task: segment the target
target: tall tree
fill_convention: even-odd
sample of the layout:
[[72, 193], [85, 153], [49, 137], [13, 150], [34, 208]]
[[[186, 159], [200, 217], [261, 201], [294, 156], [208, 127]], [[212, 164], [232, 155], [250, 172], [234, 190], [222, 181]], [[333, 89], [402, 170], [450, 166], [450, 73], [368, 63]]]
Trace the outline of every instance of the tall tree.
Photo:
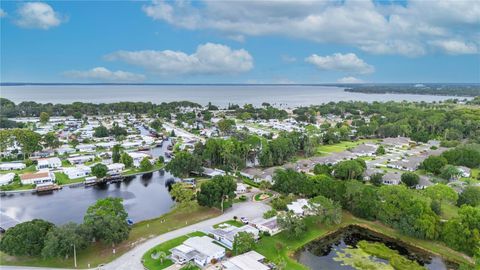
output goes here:
[[255, 247], [255, 239], [253, 234], [248, 232], [240, 232], [235, 235], [233, 245], [233, 252], [235, 255], [239, 255], [247, 252], [254, 249]]
[[117, 144], [113, 146], [112, 151], [112, 161], [113, 163], [117, 163], [120, 162], [121, 155], [120, 151], [121, 153], [121, 145]]
[[42, 256], [46, 258], [57, 257], [63, 258], [67, 258], [74, 253], [73, 246], [74, 244], [76, 250], [79, 251], [83, 249], [88, 245], [90, 238], [90, 234], [87, 229], [86, 226], [73, 223], [68, 223], [61, 226], [53, 228], [47, 233], [45, 241], [45, 245], [42, 251]]
[[281, 229], [286, 231], [287, 233], [287, 237], [290, 238], [297, 238], [301, 236], [306, 230], [307, 229], [306, 225], [305, 220], [297, 216], [291, 212], [285, 212], [287, 213], [279, 214], [277, 217], [277, 222], [278, 224]]
[[50, 119], [50, 115], [46, 112], [41, 112], [40, 115], [40, 123], [44, 124], [48, 123], [49, 119]]
[[198, 203], [202, 206], [213, 207], [215, 206], [220, 207], [223, 213], [224, 207], [224, 201], [231, 201], [235, 196], [235, 191], [237, 185], [233, 177], [229, 176], [215, 176], [209, 181], [202, 183], [200, 190], [197, 194]]
[[401, 175], [401, 181], [407, 186], [411, 188], [413, 188], [417, 185], [419, 184], [420, 177], [416, 174], [412, 172], [406, 172]]
[[106, 176], [108, 171], [108, 167], [104, 164], [99, 163], [95, 165], [94, 165], [91, 170], [92, 175], [96, 176], [98, 178], [102, 178]]
[[175, 155], [175, 158], [170, 161], [164, 168], [171, 173], [176, 177], [188, 177], [192, 171], [200, 172], [202, 171], [201, 160], [195, 155], [193, 155], [185, 151], [181, 151]]
[[108, 244], [117, 244], [128, 238], [130, 228], [127, 223], [127, 219], [128, 215], [124, 208], [122, 203], [123, 199], [109, 197], [107, 198], [98, 200], [95, 204], [89, 207], [84, 217], [84, 223], [92, 232], [93, 236], [102, 241]]

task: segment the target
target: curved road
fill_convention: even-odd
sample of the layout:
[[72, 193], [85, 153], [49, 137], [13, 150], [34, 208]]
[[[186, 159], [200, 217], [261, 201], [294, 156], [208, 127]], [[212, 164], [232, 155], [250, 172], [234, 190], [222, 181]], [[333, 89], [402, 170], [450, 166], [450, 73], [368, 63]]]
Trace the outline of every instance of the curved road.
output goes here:
[[[223, 214], [217, 217], [210, 219], [191, 225], [160, 235], [138, 245], [134, 248], [111, 262], [100, 268], [100, 269], [111, 270], [142, 270], [143, 266], [141, 262], [142, 256], [150, 249], [159, 244], [177, 237], [197, 231], [206, 229], [218, 223], [232, 219], [235, 216], [239, 217], [243, 216], [248, 218], [250, 221], [262, 217], [264, 212], [270, 209], [270, 206], [263, 203], [250, 201], [248, 202], [235, 204]], [[27, 267], [0, 266], [0, 269], [5, 270], [16, 270], [23, 269], [42, 270], [51, 269], [53, 268]]]

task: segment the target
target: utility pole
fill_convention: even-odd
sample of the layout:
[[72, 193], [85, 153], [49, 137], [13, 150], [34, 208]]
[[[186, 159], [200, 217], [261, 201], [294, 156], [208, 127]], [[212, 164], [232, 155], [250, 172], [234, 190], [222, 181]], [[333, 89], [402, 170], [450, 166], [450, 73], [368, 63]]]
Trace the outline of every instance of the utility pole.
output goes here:
[[75, 243], [74, 245], [73, 243], [74, 258], [74, 265], [76, 269], [77, 267], [76, 252], [76, 250]]

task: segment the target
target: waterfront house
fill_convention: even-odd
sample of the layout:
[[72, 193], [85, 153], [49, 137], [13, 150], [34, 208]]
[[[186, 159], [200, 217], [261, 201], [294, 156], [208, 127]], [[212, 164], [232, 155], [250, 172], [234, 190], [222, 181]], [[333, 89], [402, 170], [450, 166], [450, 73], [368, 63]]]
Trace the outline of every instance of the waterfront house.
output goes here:
[[15, 176], [15, 173], [7, 173], [5, 174], [0, 174], [0, 186], [6, 185], [12, 182]]
[[195, 236], [187, 239], [180, 245], [170, 249], [171, 254], [170, 259], [176, 263], [180, 264], [184, 264], [188, 262], [192, 261], [199, 266], [203, 267], [210, 263], [213, 260], [221, 260], [225, 255], [225, 248], [213, 243], [213, 239], [207, 236]]
[[53, 172], [47, 171], [41, 171], [43, 172], [32, 173], [28, 173], [20, 175], [20, 177], [21, 183], [25, 185], [32, 184], [52, 183], [55, 181], [55, 176]]
[[110, 175], [112, 175], [121, 174], [125, 168], [125, 165], [122, 163], [112, 163], [107, 165], [108, 170], [107, 174]]
[[237, 227], [229, 225], [225, 225], [227, 226], [208, 231], [208, 233], [212, 234], [215, 240], [219, 241], [221, 243], [230, 249], [233, 249], [233, 244], [235, 236], [240, 232], [244, 232], [251, 233], [254, 237], [255, 240], [258, 240], [259, 236], [259, 230], [256, 228], [250, 225], [245, 225], [241, 227]]
[[265, 257], [257, 252], [252, 250], [246, 253], [230, 258], [222, 263], [223, 269], [228, 270], [268, 270], [272, 268], [264, 264]]
[[37, 170], [48, 169], [54, 169], [58, 168], [62, 166], [62, 164], [61, 160], [57, 157], [51, 157], [53, 158], [48, 158], [38, 159], [37, 162], [37, 167], [36, 165]]
[[63, 172], [70, 178], [68, 179], [75, 179], [85, 177], [91, 172], [91, 169], [89, 167], [83, 166], [81, 167], [69, 167], [63, 168]]
[[27, 166], [23, 163], [17, 162], [10, 162], [8, 163], [0, 163], [0, 170], [19, 170], [27, 168], [25, 167]]
[[136, 167], [140, 167], [140, 163], [146, 156], [146, 158], [150, 158], [152, 157], [148, 154], [140, 152], [127, 152], [127, 153], [133, 160], [133, 165]]

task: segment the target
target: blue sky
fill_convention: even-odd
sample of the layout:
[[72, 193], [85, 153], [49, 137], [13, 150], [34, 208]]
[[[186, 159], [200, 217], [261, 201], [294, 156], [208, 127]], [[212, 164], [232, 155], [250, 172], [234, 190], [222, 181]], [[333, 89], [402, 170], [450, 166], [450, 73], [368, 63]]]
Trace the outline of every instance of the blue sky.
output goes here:
[[121, 1], [116, 2], [70, 1], [39, 2], [1, 1], [1, 82], [140, 82], [171, 83], [325, 83], [350, 82], [480, 82], [480, 3], [476, 1], [443, 1], [371, 2], [365, 1], [298, 2], [276, 1], [205, 2]]

